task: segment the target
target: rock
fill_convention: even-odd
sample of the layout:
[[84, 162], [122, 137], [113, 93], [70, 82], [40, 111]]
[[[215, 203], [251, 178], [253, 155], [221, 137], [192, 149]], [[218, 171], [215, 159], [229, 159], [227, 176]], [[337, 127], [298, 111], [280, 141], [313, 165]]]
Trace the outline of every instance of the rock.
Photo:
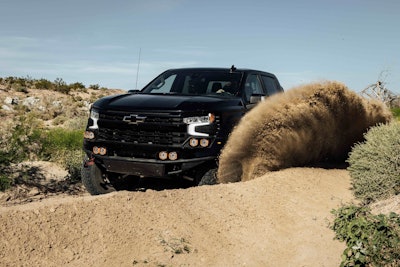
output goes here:
[[53, 100], [52, 105], [55, 107], [61, 107], [62, 105], [62, 101], [58, 100], [54, 101]]
[[39, 98], [32, 97], [28, 97], [24, 99], [22, 105], [29, 107], [32, 107], [36, 105], [40, 100]]
[[5, 104], [14, 105], [18, 105], [19, 101], [18, 97], [13, 97], [15, 98], [10, 97], [6, 97], [4, 101]]
[[10, 107], [6, 105], [2, 105], [1, 108], [4, 110], [8, 111], [12, 111], [14, 110]]

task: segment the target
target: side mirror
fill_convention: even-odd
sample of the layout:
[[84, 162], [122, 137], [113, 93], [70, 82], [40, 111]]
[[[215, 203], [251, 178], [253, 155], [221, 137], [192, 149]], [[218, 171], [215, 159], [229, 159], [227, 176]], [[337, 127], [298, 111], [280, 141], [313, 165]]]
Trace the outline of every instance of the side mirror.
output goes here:
[[136, 89], [130, 89], [132, 90], [128, 90], [128, 93], [132, 94], [136, 94], [140, 92], [140, 90]]
[[255, 104], [264, 100], [265, 98], [265, 96], [261, 95], [251, 95], [250, 100], [250, 102], [249, 100], [250, 104]]

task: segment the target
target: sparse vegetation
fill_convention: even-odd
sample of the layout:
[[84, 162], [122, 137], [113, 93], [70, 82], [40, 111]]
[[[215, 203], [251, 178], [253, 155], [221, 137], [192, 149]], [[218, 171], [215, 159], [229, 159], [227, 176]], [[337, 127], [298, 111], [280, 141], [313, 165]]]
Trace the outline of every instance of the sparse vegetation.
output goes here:
[[397, 118], [395, 119], [400, 120], [400, 107], [394, 107], [396, 108], [392, 108], [391, 110], [393, 114], [394, 118]]
[[367, 205], [373, 202], [387, 198], [400, 193], [400, 143], [399, 139], [400, 131], [400, 123], [395, 120], [388, 124], [381, 124], [372, 128], [364, 135], [365, 141], [354, 146], [348, 158], [349, 165], [348, 169], [352, 180], [354, 196], [362, 202], [359, 206], [351, 205], [342, 206], [340, 209], [331, 211], [335, 216], [334, 222], [330, 229], [335, 231], [337, 240], [346, 242], [347, 247], [343, 253], [341, 266], [400, 266], [400, 216], [396, 213], [373, 215]]
[[[5, 89], [9, 90], [13, 89], [20, 92], [28, 93], [28, 89], [31, 88], [49, 90], [56, 91], [64, 94], [68, 94], [73, 91], [86, 92], [87, 90], [84, 84], [80, 82], [76, 82], [68, 84], [61, 78], [57, 78], [52, 82], [48, 80], [43, 78], [39, 79], [33, 79], [29, 76], [25, 78], [21, 77], [10, 77], [0, 78], [0, 85], [5, 86]], [[100, 86], [98, 84], [94, 85], [90, 85], [89, 88], [96, 90], [100, 90]]]
[[348, 159], [349, 165], [348, 169], [352, 180], [353, 190], [355, 197], [359, 199], [365, 203], [369, 203], [377, 200], [381, 200], [400, 193], [400, 176], [399, 172], [400, 168], [400, 123], [394, 121], [389, 124], [380, 124], [379, 126], [371, 128], [365, 135], [365, 141], [361, 143], [356, 144], [350, 154]]
[[399, 266], [400, 262], [400, 216], [394, 213], [387, 216], [382, 214], [378, 215], [371, 214], [370, 209], [366, 206], [361, 207], [353, 205], [347, 205], [331, 212], [335, 215], [335, 219], [331, 228], [336, 234], [336, 239], [346, 242], [347, 247], [343, 252], [341, 266]]
[[[99, 90], [101, 86], [97, 85], [96, 91], [91, 91], [80, 82], [76, 82], [68, 85], [61, 77], [52, 82], [46, 79], [33, 79], [28, 76], [27, 78], [12, 77], [0, 78], [0, 95], [0, 101], [4, 102], [6, 97], [12, 98], [8, 104], [9, 110], [0, 109], [0, 115], [2, 119], [0, 130], [0, 190], [3, 191], [15, 184], [12, 178], [12, 172], [7, 166], [27, 160], [46, 160], [55, 162], [64, 167], [69, 173], [69, 179], [76, 182], [80, 180], [80, 171], [82, 160], [82, 135], [87, 119], [89, 104], [102, 96], [99, 96], [119, 93], [112, 90]], [[49, 94], [42, 91], [49, 90], [54, 92]]]
[[184, 238], [171, 238], [168, 240], [167, 240], [164, 238], [160, 237], [160, 244], [161, 244], [165, 247], [165, 251], [169, 251], [173, 253], [174, 254], [181, 254], [193, 252], [190, 246], [190, 243]]
[[[7, 176], [9, 175], [4, 174], [0, 174], [0, 191], [4, 191], [9, 188], [10, 188], [11, 184], [11, 179]], [[1, 168], [0, 171], [2, 172]]]

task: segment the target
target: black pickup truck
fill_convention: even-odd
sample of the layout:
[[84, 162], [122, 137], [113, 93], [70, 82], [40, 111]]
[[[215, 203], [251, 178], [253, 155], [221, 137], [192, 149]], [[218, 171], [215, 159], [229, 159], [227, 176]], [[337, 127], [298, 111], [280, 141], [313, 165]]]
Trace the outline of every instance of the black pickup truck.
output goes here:
[[91, 194], [101, 194], [116, 190], [121, 181], [132, 180], [149, 177], [162, 178], [182, 178], [192, 180], [195, 184], [208, 183], [201, 180], [209, 179], [210, 171], [216, 168], [219, 154], [233, 128], [247, 111], [267, 96], [284, 91], [274, 74], [248, 69], [237, 69], [233, 66], [229, 68], [195, 68], [171, 69], [162, 73], [140, 91], [130, 91], [125, 94], [110, 96], [99, 99], [92, 105], [83, 143], [85, 155], [82, 171], [82, 182]]

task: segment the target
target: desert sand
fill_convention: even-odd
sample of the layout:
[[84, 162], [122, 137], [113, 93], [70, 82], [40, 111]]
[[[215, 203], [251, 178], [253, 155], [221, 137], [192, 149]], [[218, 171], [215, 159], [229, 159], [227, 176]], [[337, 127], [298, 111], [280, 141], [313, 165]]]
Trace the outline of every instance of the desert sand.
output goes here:
[[59, 195], [26, 204], [0, 207], [0, 266], [204, 266], [339, 266], [344, 244], [334, 239], [334, 232], [327, 227], [332, 219], [331, 210], [353, 200], [350, 188], [350, 177], [345, 169], [289, 168], [284, 170], [269, 173], [259, 178], [246, 182], [194, 187], [184, 189], [150, 190], [143, 192], [121, 191], [99, 196], [81, 195], [77, 196]]

